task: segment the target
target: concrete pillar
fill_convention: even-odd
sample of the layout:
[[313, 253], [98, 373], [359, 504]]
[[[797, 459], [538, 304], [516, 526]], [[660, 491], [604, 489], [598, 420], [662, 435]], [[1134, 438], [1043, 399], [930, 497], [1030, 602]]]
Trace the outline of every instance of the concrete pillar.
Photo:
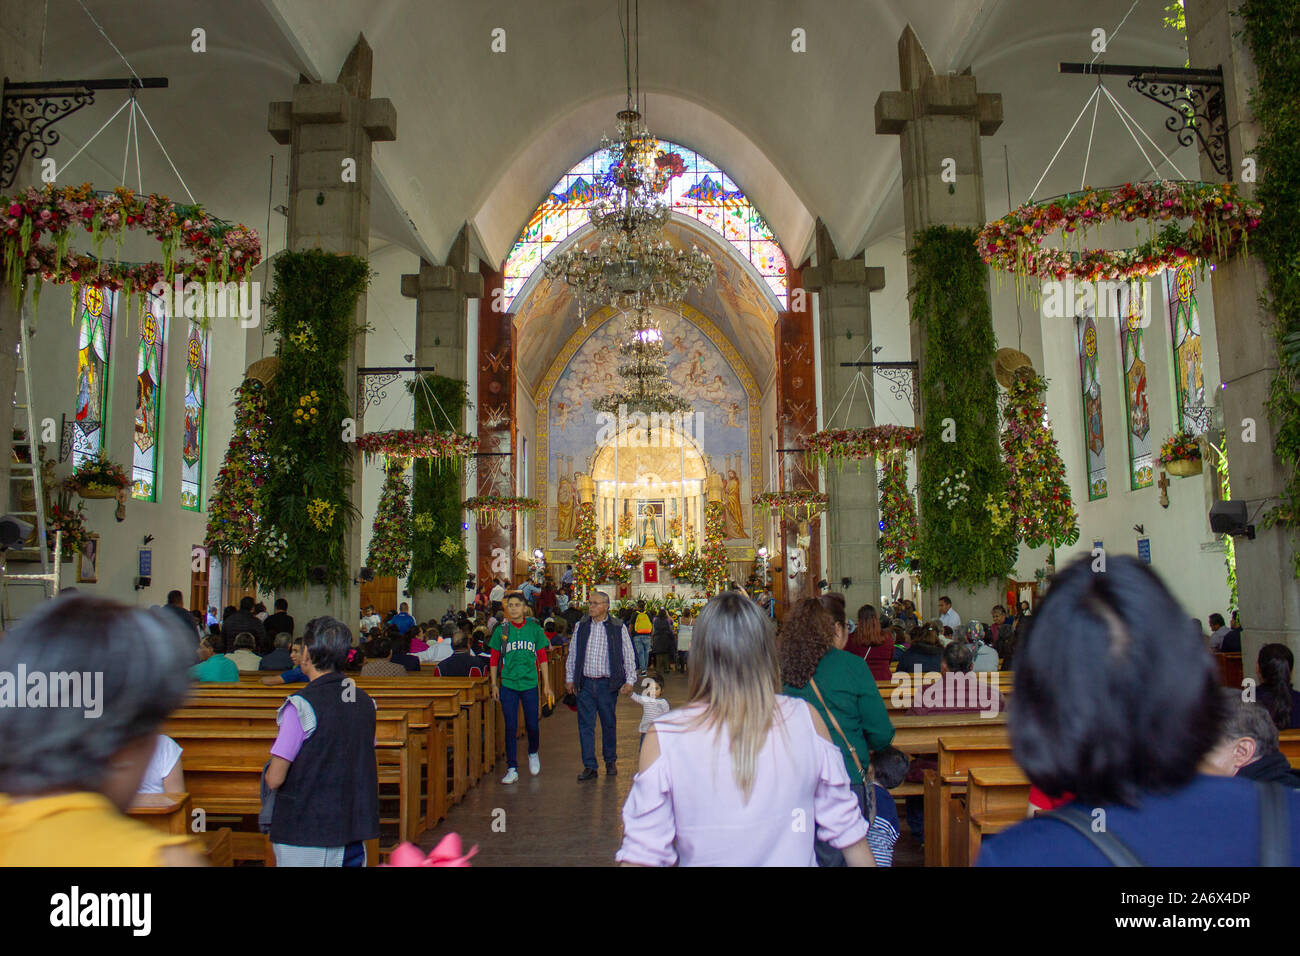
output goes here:
[[[372, 143], [396, 139], [396, 111], [390, 100], [371, 98], [372, 52], [363, 35], [359, 36], [334, 84], [297, 83], [291, 101], [270, 103], [268, 129], [279, 144], [291, 146], [287, 248], [293, 252], [316, 248], [342, 255], [368, 257]], [[359, 587], [350, 585], [327, 592], [326, 588], [310, 586], [287, 596], [296, 618], [305, 619], [329, 613], [353, 628], [359, 619]], [[364, 365], [365, 337], [357, 335], [342, 371], [351, 406], [356, 408], [357, 367]], [[349, 573], [354, 575], [361, 566], [361, 520], [353, 519], [346, 533], [345, 549]], [[350, 502], [358, 508], [362, 501], [362, 467], [355, 466]], [[363, 326], [366, 316], [366, 296], [362, 293], [357, 304], [356, 323]], [[365, 430], [362, 421], [356, 421], [357, 434]], [[354, 166], [354, 179], [348, 170]]]
[[[46, 4], [39, 0], [0, 0], [0, 75], [14, 82], [41, 80], [41, 56], [46, 20]], [[20, 310], [14, 306], [12, 290], [7, 283], [0, 282], [0, 451], [0, 492], [5, 514], [16, 506], [17, 496], [10, 500], [11, 483], [16, 488], [23, 486], [9, 482], [14, 416], [11, 397], [16, 385], [16, 350], [19, 340]], [[28, 159], [19, 166], [14, 182], [8, 190], [12, 193], [34, 183], [32, 159]], [[47, 451], [57, 461], [58, 440]], [[39, 441], [39, 434], [28, 438]]]
[[[1226, 385], [1221, 394], [1233, 498], [1246, 499], [1249, 515], [1257, 516], [1275, 503], [1285, 484], [1285, 468], [1274, 452], [1275, 434], [1265, 403], [1278, 360], [1273, 331], [1275, 317], [1264, 305], [1268, 277], [1259, 259], [1251, 258], [1219, 263], [1211, 274], [1220, 378]], [[1257, 539], [1236, 538], [1238, 592], [1243, 621], [1242, 648], [1245, 677], [1254, 677], [1257, 652], [1265, 643], [1285, 643], [1300, 655], [1300, 586], [1292, 572], [1294, 547], [1286, 528], [1261, 529], [1256, 518]], [[1249, 91], [1258, 84], [1257, 71], [1234, 10], [1240, 4], [1229, 0], [1186, 0], [1189, 60], [1193, 69], [1222, 66], [1230, 152], [1236, 167], [1254, 150], [1262, 131], [1249, 106]], [[1200, 173], [1204, 181], [1223, 181], [1202, 151]], [[1255, 420], [1255, 441], [1242, 442], [1242, 420], [1248, 418]], [[1238, 182], [1242, 195], [1254, 197], [1254, 182]]]
[[[467, 356], [466, 352], [468, 299], [483, 297], [483, 277], [477, 270], [478, 263], [469, 255], [466, 233], [463, 228], [452, 246], [445, 265], [437, 266], [422, 259], [418, 274], [406, 274], [401, 277], [401, 293], [416, 302], [416, 364], [422, 368], [435, 368], [437, 374], [462, 381], [467, 380]], [[417, 619], [424, 620], [437, 616], [446, 599], [444, 594], [412, 590], [413, 611]], [[467, 409], [453, 425], [459, 432], [466, 429]], [[446, 428], [448, 423], [438, 422], [437, 428]], [[464, 483], [462, 474], [461, 493], [464, 499]]]
[[[821, 383], [824, 426], [838, 428], [866, 428], [876, 424], [870, 403], [872, 376], [870, 369], [840, 367], [842, 362], [872, 361], [869, 293], [885, 287], [884, 269], [866, 266], [864, 258], [840, 259], [824, 224], [818, 221], [816, 232], [818, 266], [802, 270], [804, 287], [819, 294]], [[823, 524], [828, 540], [828, 566], [821, 571], [833, 591], [843, 591], [850, 609], [879, 599], [878, 498], [875, 462], [852, 463], [826, 468], [826, 491], [830, 500]], [[867, 392], [853, 386], [857, 375], [866, 372]], [[846, 587], [841, 583], [846, 577], [853, 583]]]
[[[939, 76], [909, 24], [898, 41], [901, 90], [881, 92], [875, 104], [876, 133], [900, 136], [906, 245], [910, 252], [919, 233], [934, 225], [981, 228], [986, 222], [980, 137], [994, 134], [1002, 122], [1001, 95], [978, 92], [976, 78], [969, 73]], [[973, 598], [952, 597], [964, 619], [979, 618], [1000, 600], [1003, 582], [994, 580], [975, 590]], [[911, 324], [912, 357], [924, 368], [927, 344], [919, 324]], [[940, 584], [938, 593], [925, 595], [924, 615], [937, 616], [936, 598], [944, 589], [963, 590]], [[944, 182], [945, 168], [955, 171], [955, 182]], [[918, 394], [917, 421], [921, 421], [924, 410]], [[908, 288], [914, 280], [909, 259]]]

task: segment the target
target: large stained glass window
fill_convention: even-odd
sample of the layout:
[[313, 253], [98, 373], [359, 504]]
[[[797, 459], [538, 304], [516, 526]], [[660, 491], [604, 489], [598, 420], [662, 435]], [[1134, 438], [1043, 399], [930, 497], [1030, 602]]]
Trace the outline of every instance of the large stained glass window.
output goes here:
[[[708, 159], [690, 149], [664, 141], [656, 141], [658, 153], [680, 155], [685, 170], [669, 180], [664, 195], [673, 212], [697, 220], [733, 244], [754, 268], [784, 308], [787, 304], [788, 274], [786, 257], [769, 225], [732, 179]], [[564, 175], [534, 213], [505, 262], [504, 289], [509, 304], [548, 254], [559, 244], [588, 223], [588, 208], [597, 196], [598, 185], [613, 163], [613, 154], [603, 149], [585, 158]]]
[[1153, 482], [1153, 459], [1150, 420], [1148, 379], [1144, 341], [1144, 315], [1149, 304], [1146, 300], [1146, 283], [1136, 282], [1117, 289], [1118, 307], [1116, 313], [1120, 318], [1120, 344], [1123, 367], [1126, 404], [1131, 488], [1135, 490], [1151, 486]]
[[157, 501], [157, 481], [161, 428], [162, 388], [164, 369], [164, 346], [166, 319], [164, 300], [150, 295], [145, 295], [137, 357], [137, 380], [133, 443], [132, 497], [146, 501]]
[[202, 477], [206, 376], [208, 357], [208, 333], [191, 320], [188, 334], [181, 500], [182, 508], [199, 511]]
[[1202, 360], [1201, 330], [1196, 295], [1196, 276], [1191, 264], [1183, 264], [1175, 270], [1165, 270], [1165, 289], [1169, 312], [1173, 358], [1176, 407], [1179, 427], [1200, 435], [1208, 429], [1209, 417], [1206, 402]]
[[1088, 314], [1075, 318], [1081, 382], [1086, 469], [1088, 477], [1088, 495], [1090, 501], [1107, 497], [1106, 465], [1099, 365], [1099, 344], [1095, 316]]
[[107, 432], [110, 345], [116, 296], [113, 291], [95, 286], [81, 287], [76, 311], [78, 328], [77, 387], [72, 454], [74, 468], [87, 459], [96, 457], [104, 449]]

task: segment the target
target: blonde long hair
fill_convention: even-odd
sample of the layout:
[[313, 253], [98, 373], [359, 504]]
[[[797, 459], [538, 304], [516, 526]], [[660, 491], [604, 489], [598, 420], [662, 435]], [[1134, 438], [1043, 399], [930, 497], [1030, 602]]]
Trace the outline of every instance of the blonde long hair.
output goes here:
[[781, 684], [775, 642], [763, 612], [744, 593], [728, 591], [710, 600], [695, 622], [689, 659], [688, 704], [704, 704], [704, 712], [692, 722], [693, 726], [715, 729], [724, 725], [729, 733], [733, 776], [746, 804], [752, 792], [758, 756], [773, 726], [776, 695], [780, 692]]

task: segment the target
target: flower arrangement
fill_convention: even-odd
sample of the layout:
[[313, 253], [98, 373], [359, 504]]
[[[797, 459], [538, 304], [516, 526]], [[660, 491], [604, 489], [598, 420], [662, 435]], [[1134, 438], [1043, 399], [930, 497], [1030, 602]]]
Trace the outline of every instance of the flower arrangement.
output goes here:
[[335, 503], [328, 502], [319, 498], [313, 498], [307, 505], [308, 517], [317, 530], [324, 531], [332, 527], [338, 507]]
[[53, 548], [56, 531], [62, 531], [62, 553], [81, 552], [89, 540], [89, 533], [86, 528], [83, 506], [79, 504], [75, 510], [66, 503], [54, 503], [47, 517], [47, 529], [46, 538], [48, 546]]
[[[1248, 235], [1259, 227], [1263, 208], [1256, 202], [1240, 197], [1234, 184], [1162, 181], [1125, 184], [1111, 189], [1089, 189], [1057, 199], [1025, 203], [1006, 216], [985, 226], [975, 243], [985, 263], [1018, 275], [1061, 280], [1068, 276], [1086, 280], [1123, 280], [1149, 275], [1184, 262], [1223, 260], [1238, 252], [1245, 253]], [[1134, 248], [1117, 250], [1079, 248], [1075, 251], [1043, 248], [1043, 240], [1058, 230], [1067, 236], [1110, 221], [1168, 221], [1158, 234], [1152, 224], [1148, 241]], [[1193, 220], [1185, 231], [1176, 220]]]
[[635, 546], [624, 549], [619, 558], [626, 567], [633, 568], [638, 567], [641, 563], [643, 558], [642, 551]]
[[[797, 490], [781, 492], [765, 492], [754, 496], [752, 502], [767, 513], [774, 511], [783, 516], [787, 514], [797, 518], [810, 518], [828, 504], [829, 498], [827, 494], [813, 490]], [[706, 519], [706, 534], [709, 525]]]
[[1043, 395], [1048, 381], [1035, 374], [1022, 374], [1015, 377], [1009, 389], [1005, 425], [1001, 441], [1007, 476], [1005, 495], [988, 494], [985, 504], [995, 528], [1013, 533], [1016, 539], [1033, 548], [1049, 545], [1053, 547], [1077, 543], [1080, 532], [1057, 443], [1047, 426]]
[[268, 529], [264, 536], [260, 538], [258, 543], [263, 552], [270, 561], [277, 562], [283, 559], [288, 551], [288, 535], [283, 531], [277, 531], [273, 529]]
[[725, 517], [722, 504], [718, 502], [709, 502], [705, 509], [705, 543], [700, 554], [704, 580], [700, 583], [710, 592], [721, 589], [725, 582], [728, 573], [727, 564]]
[[950, 511], [959, 505], [966, 503], [971, 487], [967, 481], [967, 474], [964, 468], [953, 475], [946, 477], [939, 483], [936, 493], [936, 499]]
[[617, 535], [620, 537], [630, 537], [634, 531], [634, 520], [632, 514], [625, 512], [619, 516], [617, 527]]
[[468, 458], [478, 451], [479, 438], [450, 431], [391, 430], [364, 434], [356, 440], [356, 448], [368, 459], [377, 455], [421, 459], [445, 459]]
[[676, 567], [683, 558], [670, 543], [661, 548], [658, 553], [658, 558], [660, 566], [669, 572], [673, 572]]
[[236, 393], [235, 416], [231, 440], [215, 482], [213, 495], [209, 503], [205, 545], [211, 553], [226, 556], [247, 550], [257, 535], [260, 512], [259, 492], [265, 480], [267, 410], [265, 388], [261, 381], [250, 377], [240, 385]]
[[899, 448], [885, 454], [881, 462], [881, 476], [879, 482], [880, 535], [878, 541], [881, 569], [894, 572], [904, 572], [914, 554], [918, 530], [915, 502], [907, 484], [907, 460], [905, 450]]
[[[91, 284], [132, 293], [145, 292], [159, 282], [171, 283], [173, 275], [196, 281], [238, 281], [261, 260], [261, 246], [256, 232], [244, 226], [229, 224], [210, 215], [199, 205], [182, 205], [156, 193], [143, 197], [123, 186], [109, 193], [97, 192], [87, 183], [76, 187], [50, 184], [39, 190], [31, 187], [10, 197], [0, 197], [0, 265], [16, 296], [21, 296], [29, 276], [40, 282]], [[131, 263], [98, 258], [103, 239], [111, 236], [119, 250], [129, 229], [139, 229], [154, 237], [162, 246], [162, 262]], [[78, 229], [91, 234], [94, 254], [79, 254], [68, 249], [72, 233]], [[189, 258], [175, 259], [176, 253], [184, 253]]]
[[1161, 447], [1159, 458], [1161, 464], [1167, 464], [1177, 461], [1202, 461], [1202, 453], [1197, 436], [1193, 435], [1189, 430], [1182, 430], [1165, 439]]
[[114, 497], [118, 491], [131, 485], [131, 480], [123, 468], [105, 457], [102, 452], [93, 457], [82, 461], [67, 481], [67, 488], [87, 498], [103, 498]]
[[379, 576], [405, 577], [409, 567], [413, 535], [413, 523], [410, 504], [410, 487], [404, 473], [404, 460], [391, 458], [387, 464], [365, 564]]
[[475, 512], [480, 524], [485, 524], [503, 515], [511, 515], [535, 511], [540, 508], [540, 502], [536, 499], [527, 497], [486, 494], [470, 497], [464, 503], [465, 509]]
[[918, 447], [922, 434], [919, 428], [897, 425], [880, 425], [867, 428], [824, 429], [809, 436], [805, 442], [805, 451], [810, 456], [816, 457], [824, 465], [827, 459], [834, 458], [841, 462], [845, 459], [862, 459], [880, 455], [897, 450], [911, 450]]
[[680, 516], [675, 515], [668, 520], [668, 530], [670, 538], [680, 538], [682, 535], [682, 520]]
[[319, 397], [317, 391], [313, 390], [301, 396], [298, 401], [298, 407], [293, 411], [294, 424], [306, 426], [314, 425], [319, 419]]
[[596, 556], [593, 567], [594, 582], [629, 583], [631, 575], [631, 570], [622, 557], [615, 557], [607, 551], [601, 551]]

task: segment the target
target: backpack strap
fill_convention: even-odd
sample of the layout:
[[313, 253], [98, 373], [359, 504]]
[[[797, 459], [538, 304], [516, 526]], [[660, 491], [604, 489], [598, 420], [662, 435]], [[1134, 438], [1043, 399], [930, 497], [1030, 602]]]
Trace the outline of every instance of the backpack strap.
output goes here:
[[1260, 787], [1260, 867], [1284, 867], [1290, 865], [1291, 850], [1289, 809], [1287, 804], [1288, 791], [1278, 783], [1262, 783]]
[[1072, 805], [1067, 805], [1050, 812], [1039, 814], [1039, 819], [1054, 819], [1068, 826], [1084, 837], [1095, 848], [1104, 855], [1111, 866], [1124, 867], [1139, 867], [1144, 866], [1125, 844], [1108, 831], [1097, 832], [1093, 830], [1091, 817], [1079, 807]]

